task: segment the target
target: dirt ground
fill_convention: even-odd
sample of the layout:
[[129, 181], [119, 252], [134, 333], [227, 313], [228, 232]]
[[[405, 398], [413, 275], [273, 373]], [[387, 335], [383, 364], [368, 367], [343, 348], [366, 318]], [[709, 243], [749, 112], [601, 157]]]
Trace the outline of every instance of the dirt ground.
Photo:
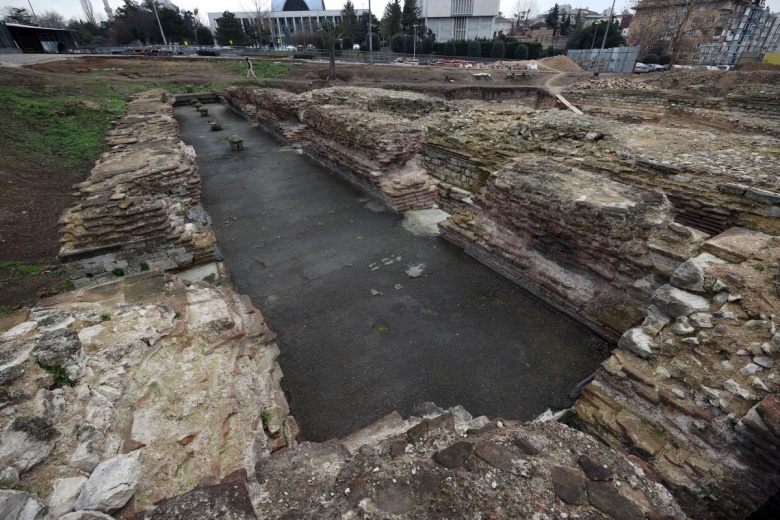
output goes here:
[[[68, 288], [58, 258], [58, 220], [63, 211], [73, 203], [71, 186], [88, 176], [89, 170], [76, 172], [61, 170], [30, 158], [22, 164], [0, 153], [0, 307], [0, 315], [24, 305], [31, 305], [38, 297]], [[182, 91], [189, 86], [202, 90], [220, 89], [232, 84], [246, 81], [237, 64], [241, 59], [160, 59], [132, 57], [89, 57], [44, 63], [28, 67], [1, 67], [0, 87], [25, 88], [42, 96], [63, 92], [77, 95], [85, 85], [101, 82], [120, 92], [143, 86], [163, 86], [175, 91]], [[281, 77], [261, 78], [256, 84], [299, 91], [335, 85], [350, 85], [414, 90], [449, 98], [480, 98], [480, 92], [486, 89], [517, 88], [545, 88], [554, 92], [593, 78], [589, 73], [548, 71], [514, 76], [503, 70], [485, 70], [404, 65], [370, 66], [358, 64], [338, 64], [336, 82], [327, 82], [328, 63], [306, 63], [291, 65]], [[708, 94], [717, 95], [755, 85], [766, 85], [771, 89], [780, 88], [780, 72], [759, 70], [748, 72], [687, 71], [625, 76], [633, 81], [646, 81], [658, 88], [683, 89], [698, 85], [709, 86]], [[32, 263], [41, 266], [32, 273], [7, 268], [9, 262]], [[4, 150], [13, 147], [13, 138], [7, 138], [1, 143]], [[490, 73], [490, 79], [473, 75], [481, 72]], [[0, 112], [0, 125], [7, 116]]]

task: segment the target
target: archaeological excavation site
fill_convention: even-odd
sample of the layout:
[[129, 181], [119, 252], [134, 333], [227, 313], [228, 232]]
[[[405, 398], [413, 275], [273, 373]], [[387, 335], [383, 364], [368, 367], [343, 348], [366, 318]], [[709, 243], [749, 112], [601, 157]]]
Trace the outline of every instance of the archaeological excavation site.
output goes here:
[[774, 519], [780, 510], [780, 330], [780, 72], [688, 71], [604, 77], [565, 71], [530, 74], [491, 70], [487, 81], [466, 71], [410, 76], [410, 67], [343, 68], [340, 80], [327, 82], [302, 64], [298, 81], [244, 82], [208, 90], [148, 88], [133, 94], [105, 136], [107, 146], [57, 221], [59, 260], [72, 288], [0, 317], [0, 517], [14, 519], [497, 518], [550, 519]]

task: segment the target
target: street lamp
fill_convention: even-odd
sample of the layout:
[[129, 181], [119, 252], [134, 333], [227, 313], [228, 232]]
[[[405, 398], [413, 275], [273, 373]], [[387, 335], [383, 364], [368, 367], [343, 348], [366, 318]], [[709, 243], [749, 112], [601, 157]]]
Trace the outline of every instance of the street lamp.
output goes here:
[[371, 2], [370, 0], [368, 2], [368, 28], [369, 46], [368, 44], [369, 52], [369, 63], [373, 65], [373, 51], [372, 46], [373, 40], [372, 25]]
[[414, 24], [416, 25], [413, 25], [413, 60], [416, 59], [416, 44], [417, 34], [416, 29], [418, 25]]

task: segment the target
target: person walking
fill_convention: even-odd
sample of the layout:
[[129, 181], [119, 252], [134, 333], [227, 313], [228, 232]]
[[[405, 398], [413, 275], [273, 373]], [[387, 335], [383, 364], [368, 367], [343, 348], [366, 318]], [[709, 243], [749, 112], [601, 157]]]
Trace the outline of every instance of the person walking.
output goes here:
[[253, 70], [253, 67], [252, 62], [248, 56], [245, 58], [247, 69], [247, 78], [251, 77], [250, 76], [250, 75], [256, 79], [256, 76]]

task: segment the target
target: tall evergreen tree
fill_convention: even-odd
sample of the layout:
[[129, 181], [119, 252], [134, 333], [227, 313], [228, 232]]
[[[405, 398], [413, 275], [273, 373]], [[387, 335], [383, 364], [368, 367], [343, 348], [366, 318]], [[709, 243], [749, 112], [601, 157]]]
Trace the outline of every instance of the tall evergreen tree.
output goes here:
[[342, 37], [347, 37], [354, 40], [360, 36], [360, 31], [359, 22], [354, 5], [351, 0], [346, 0], [346, 1], [341, 12], [341, 20], [339, 29], [342, 34]]
[[403, 9], [402, 7], [401, 23], [402, 29], [405, 34], [410, 34], [414, 25], [418, 25], [418, 28], [422, 26], [421, 10], [417, 5], [416, 0], [404, 0]]
[[402, 12], [400, 2], [400, 0], [392, 0], [386, 5], [380, 25], [382, 37], [388, 39], [401, 31], [401, 22]]
[[216, 20], [217, 24], [217, 29], [215, 32], [215, 38], [218, 45], [249, 45], [253, 42], [245, 33], [241, 21], [232, 13], [228, 11], [224, 11], [222, 16]]
[[557, 2], [550, 11], [545, 17], [545, 24], [549, 27], [554, 29], [553, 36], [555, 36], [559, 25], [560, 19], [560, 9]]

